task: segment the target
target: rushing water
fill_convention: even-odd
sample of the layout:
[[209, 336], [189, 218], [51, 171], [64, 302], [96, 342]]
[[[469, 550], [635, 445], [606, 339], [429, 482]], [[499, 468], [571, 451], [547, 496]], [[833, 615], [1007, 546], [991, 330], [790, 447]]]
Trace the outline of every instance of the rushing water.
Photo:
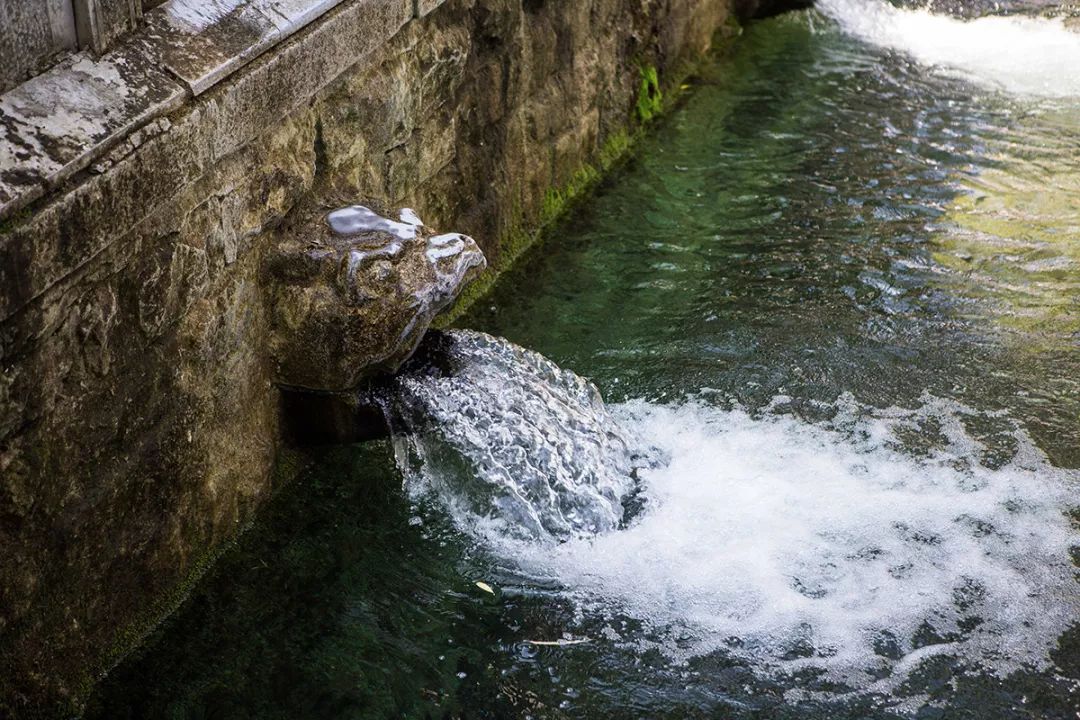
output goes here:
[[276, 500], [265, 517], [146, 651], [114, 672], [92, 705], [91, 717], [304, 718], [409, 717], [1076, 718], [1080, 707], [1080, 529], [1080, 120], [1080, 40], [1057, 19], [994, 16], [971, 22], [869, 0], [821, 0], [820, 9], [755, 24], [645, 143], [633, 162], [504, 281], [464, 324], [506, 339], [456, 331], [434, 341], [400, 378], [388, 402], [399, 433], [395, 441], [334, 450]]
[[461, 526], [479, 530], [488, 538], [510, 537], [543, 543], [577, 538], [585, 540], [618, 529], [624, 520], [623, 502], [634, 488], [635, 454], [627, 437], [606, 409], [595, 386], [537, 354], [479, 332], [457, 331], [447, 334], [430, 334], [419, 354], [399, 373], [387, 394], [388, 410], [405, 487], [419, 499], [432, 497], [449, 510]]

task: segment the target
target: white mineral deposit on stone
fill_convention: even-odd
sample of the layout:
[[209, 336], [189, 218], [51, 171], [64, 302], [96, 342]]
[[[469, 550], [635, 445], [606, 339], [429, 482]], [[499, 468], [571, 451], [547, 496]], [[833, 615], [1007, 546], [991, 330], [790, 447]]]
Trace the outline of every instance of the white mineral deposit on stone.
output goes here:
[[399, 219], [406, 224], [422, 227], [424, 224], [414, 210], [410, 208], [403, 208], [399, 214]]
[[459, 233], [449, 233], [432, 237], [428, 241], [428, 247], [426, 254], [429, 260], [434, 262], [439, 259], [453, 256], [458, 254], [465, 248], [466, 237]]
[[414, 212], [408, 209], [401, 211], [401, 217], [405, 222], [394, 221], [381, 216], [365, 206], [353, 205], [331, 211], [326, 217], [327, 223], [334, 232], [340, 235], [354, 235], [365, 232], [385, 232], [394, 235], [401, 240], [411, 240], [416, 238], [418, 228], [421, 224]]

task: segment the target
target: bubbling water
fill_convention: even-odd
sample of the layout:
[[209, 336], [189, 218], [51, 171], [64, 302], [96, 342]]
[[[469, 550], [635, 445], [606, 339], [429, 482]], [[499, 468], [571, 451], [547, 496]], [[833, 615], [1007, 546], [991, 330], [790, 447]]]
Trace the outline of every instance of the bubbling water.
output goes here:
[[[400, 380], [409, 434], [398, 434], [399, 458], [410, 491], [440, 499], [456, 523], [512, 566], [524, 585], [558, 586], [593, 623], [607, 623], [607, 638], [642, 649], [657, 648], [677, 661], [720, 651], [744, 657], [766, 672], [816, 667], [864, 688], [900, 676], [930, 655], [947, 654], [1003, 672], [1022, 665], [1044, 667], [1057, 638], [1080, 610], [1070, 551], [1080, 540], [1066, 513], [1080, 483], [1080, 472], [1054, 467], [1008, 418], [928, 396], [917, 409], [871, 409], [846, 396], [815, 411], [828, 422], [795, 418], [785, 397], [756, 413], [695, 400], [675, 406], [632, 401], [607, 413], [592, 385], [531, 352], [483, 334], [454, 332], [439, 369], [427, 358]], [[635, 488], [642, 511], [627, 523], [621, 505]], [[627, 617], [645, 624], [646, 632], [626, 635], [620, 628]]]
[[[722, 650], [745, 656], [763, 667], [790, 669], [808, 665], [831, 671], [846, 681], [859, 683], [941, 653], [989, 662], [999, 671], [1022, 664], [1045, 665], [1049, 650], [1080, 609], [1069, 551], [1080, 539], [1064, 511], [1080, 480], [1076, 472], [1053, 468], [1020, 430], [1008, 432], [1013, 456], [986, 466], [988, 448], [964, 428], [970, 409], [931, 397], [917, 410], [873, 411], [843, 397], [831, 422], [821, 426], [771, 411], [756, 415], [697, 402], [672, 407], [635, 402], [619, 407], [617, 415], [630, 433], [657, 446], [671, 462], [642, 472], [645, 511], [631, 528], [541, 552], [510, 542], [500, 548], [533, 575], [557, 579], [589, 612], [640, 618], [665, 638], [658, 647], [675, 658]], [[903, 449], [908, 437], [923, 437], [937, 434], [938, 447], [920, 447], [916, 456]]]
[[815, 7], [838, 23], [841, 29], [867, 42], [909, 54], [920, 62], [954, 74], [958, 74], [983, 86], [1025, 96], [1059, 98], [1080, 96], [1080, 33], [1069, 30], [1062, 19], [1012, 16], [989, 16], [968, 20], [933, 13], [924, 9], [902, 9], [881, 0], [818, 0]]

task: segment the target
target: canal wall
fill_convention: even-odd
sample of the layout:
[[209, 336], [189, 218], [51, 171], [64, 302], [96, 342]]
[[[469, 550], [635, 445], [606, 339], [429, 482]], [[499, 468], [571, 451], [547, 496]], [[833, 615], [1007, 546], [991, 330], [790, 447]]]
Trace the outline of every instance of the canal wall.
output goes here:
[[[184, 3], [165, 3], [141, 14], [140, 27], [102, 53], [87, 49], [0, 95], [0, 558], [0, 717], [70, 717], [99, 678], [183, 598], [186, 590], [289, 472], [274, 464], [281, 448], [281, 375], [273, 349], [275, 276], [267, 261], [303, 218], [324, 207], [362, 201], [390, 210], [411, 206], [428, 226], [469, 234], [488, 259], [474, 296], [551, 220], [626, 150], [636, 129], [662, 107], [664, 96], [720, 34], [733, 34], [731, 0], [288, 0], [245, 4], [216, 18], [184, 16]], [[372, 350], [349, 360], [358, 368], [378, 365]]]

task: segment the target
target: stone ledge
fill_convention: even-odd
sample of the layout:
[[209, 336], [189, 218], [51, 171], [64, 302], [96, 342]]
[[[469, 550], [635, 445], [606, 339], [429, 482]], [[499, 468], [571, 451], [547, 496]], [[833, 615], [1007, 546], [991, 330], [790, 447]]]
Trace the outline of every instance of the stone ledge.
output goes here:
[[148, 53], [157, 55], [163, 65], [185, 85], [193, 95], [201, 94], [257, 56], [339, 4], [342, 0], [171, 0], [147, 15], [136, 41], [146, 45]]
[[85, 52], [0, 96], [0, 218], [20, 209], [86, 166], [125, 136], [147, 121], [171, 111], [183, 102], [187, 91], [148, 57], [140, 47], [128, 46], [95, 60]]
[[[344, 0], [170, 0], [146, 14], [144, 24], [124, 45], [96, 59], [86, 51], [0, 96], [0, 219], [10, 216], [92, 163], [140, 126], [178, 108], [188, 97], [202, 94], [252, 60], [340, 4]], [[406, 6], [409, 16], [414, 14], [413, 0], [394, 0]]]

